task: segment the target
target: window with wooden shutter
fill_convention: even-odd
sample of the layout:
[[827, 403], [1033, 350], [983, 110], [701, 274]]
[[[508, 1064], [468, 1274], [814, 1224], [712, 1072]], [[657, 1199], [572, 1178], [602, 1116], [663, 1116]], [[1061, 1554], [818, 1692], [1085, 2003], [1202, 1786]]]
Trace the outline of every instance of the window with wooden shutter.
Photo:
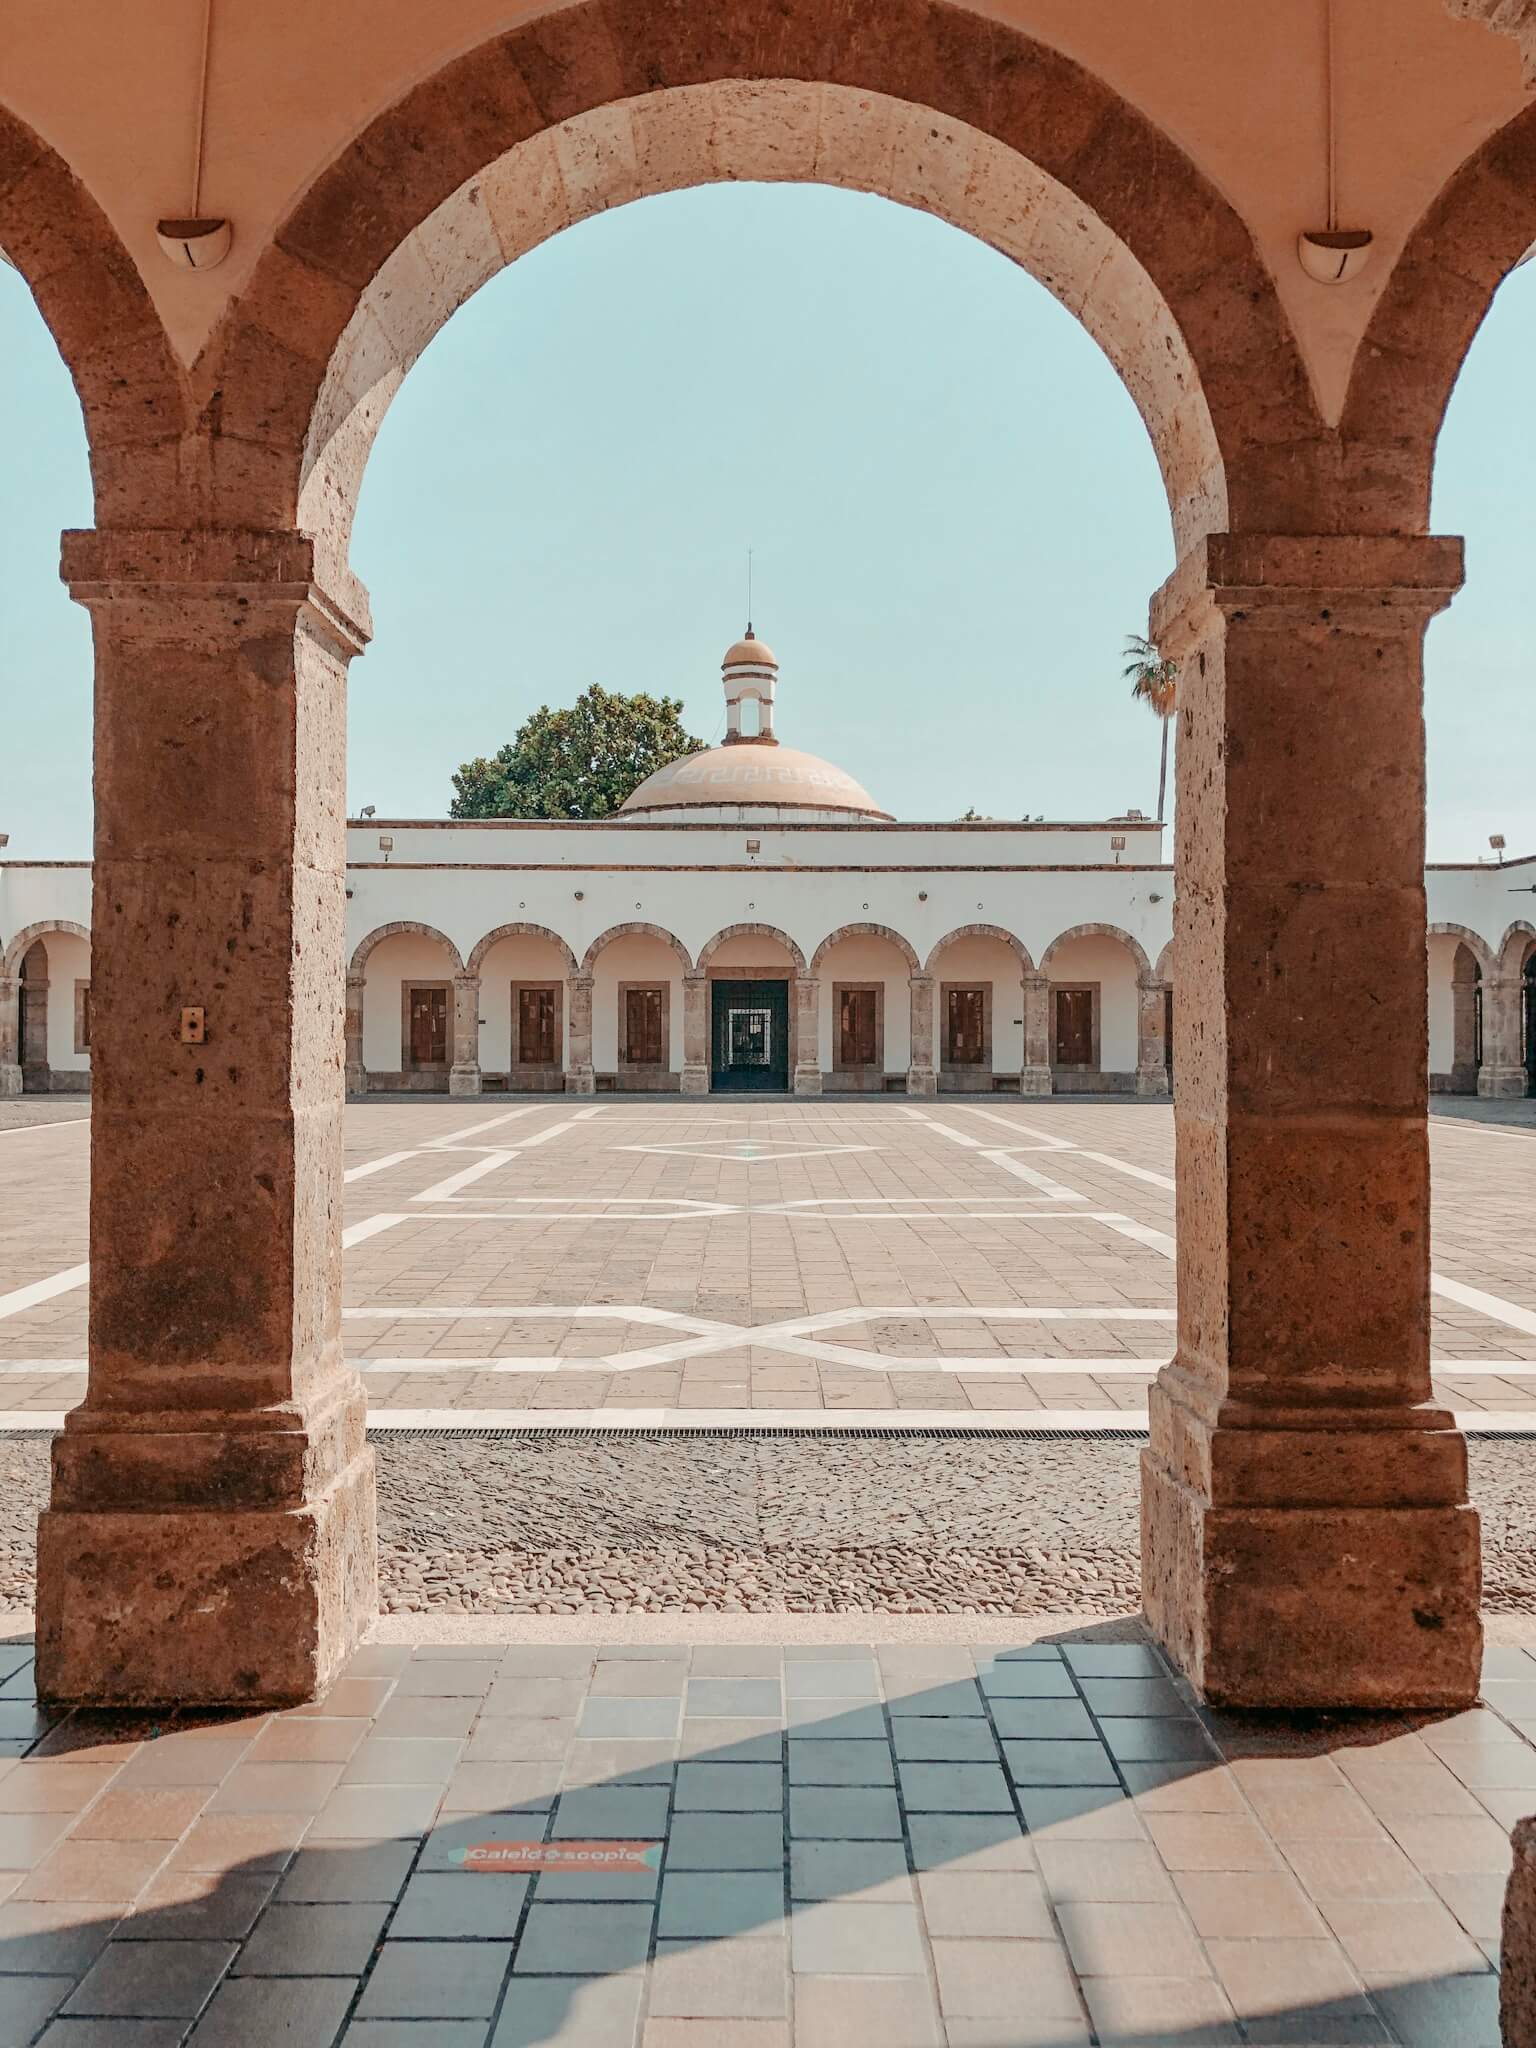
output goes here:
[[876, 986], [845, 986], [837, 989], [838, 1043], [836, 1065], [842, 1069], [870, 1069], [879, 1066], [882, 1056], [880, 1041], [880, 989]]
[[666, 1030], [668, 990], [665, 986], [627, 986], [623, 991], [623, 1013], [624, 1033], [621, 1055], [622, 1063], [631, 1066], [662, 1066], [667, 1058]]
[[521, 985], [517, 991], [517, 1064], [552, 1066], [559, 1062], [558, 1025], [558, 988], [552, 985], [539, 986]]
[[87, 1053], [91, 1048], [91, 987], [89, 981], [76, 981], [75, 1048], [76, 1053]]
[[944, 992], [944, 1063], [952, 1067], [980, 1067], [987, 1056], [987, 991], [983, 988], [947, 988]]
[[1091, 1067], [1094, 1063], [1094, 990], [1086, 987], [1073, 988], [1065, 987], [1054, 990], [1054, 1062], [1062, 1066]]
[[410, 1063], [414, 1068], [446, 1064], [448, 1059], [448, 989], [439, 986], [412, 986], [409, 991], [409, 1021], [408, 1042]]

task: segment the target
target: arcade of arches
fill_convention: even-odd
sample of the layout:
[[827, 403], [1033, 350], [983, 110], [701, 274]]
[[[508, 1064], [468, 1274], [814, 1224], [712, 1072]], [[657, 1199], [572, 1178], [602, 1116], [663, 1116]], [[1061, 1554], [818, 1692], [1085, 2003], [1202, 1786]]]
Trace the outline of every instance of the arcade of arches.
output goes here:
[[[1430, 1397], [1427, 1348], [1427, 993], [1421, 699], [1424, 630], [1462, 582], [1461, 543], [1425, 531], [1436, 431], [1462, 357], [1499, 281], [1536, 239], [1536, 120], [1504, 9], [1421, 0], [1353, 12], [1340, 148], [1375, 241], [1359, 280], [1328, 287], [1302, 271], [1295, 239], [1322, 212], [1319, 71], [1287, 8], [1213, 11], [1199, 0], [1128, 11], [1012, 0], [985, 18], [935, 0], [652, 8], [588, 0], [517, 22], [487, 0], [444, 11], [274, 0], [257, 25], [225, 10], [212, 56], [207, 198], [234, 222], [232, 255], [207, 273], [169, 265], [153, 229], [182, 185], [194, 61], [173, 8], [134, 24], [99, 0], [10, 23], [0, 133], [0, 244], [27, 281], [76, 381], [89, 435], [97, 524], [64, 537], [63, 576], [93, 619], [97, 668], [90, 1382], [58, 1443], [40, 1538], [38, 1677], [48, 1696], [105, 1703], [300, 1698], [324, 1685], [373, 1613], [373, 1472], [360, 1385], [339, 1334], [341, 1123], [347, 1063], [344, 710], [348, 666], [369, 640], [367, 597], [346, 562], [352, 508], [377, 421], [412, 361], [461, 300], [529, 245], [599, 207], [708, 179], [828, 179], [931, 209], [1023, 263], [1095, 334], [1140, 407], [1166, 482], [1179, 566], [1151, 602], [1151, 632], [1184, 673], [1177, 768], [1178, 1353], [1155, 1387], [1144, 1471], [1145, 1609], [1154, 1632], [1209, 1700], [1249, 1705], [1442, 1706], [1471, 1700], [1478, 1680], [1478, 1536], [1461, 1437]], [[769, 959], [750, 916], [657, 940], [645, 911], [599, 951], [496, 937], [475, 965], [501, 1002], [477, 1053], [457, 972], [429, 974], [414, 911], [378, 902], [402, 976], [449, 985], [418, 1021], [428, 1065], [511, 1069], [512, 1002], [538, 1058], [563, 1037], [569, 1071], [701, 1066], [700, 973], [750, 989]], [[792, 1084], [828, 1070], [826, 984], [885, 988], [845, 1035], [866, 1070], [919, 1072], [946, 983], [995, 994], [962, 1006], [953, 1046], [986, 1032], [1004, 1073], [1051, 1065], [1031, 1036], [1004, 1051], [996, 965], [922, 960], [936, 1003], [902, 1014], [864, 936], [814, 970], [794, 959]], [[1450, 963], [1450, 1076], [1482, 1057], [1501, 1087], [1522, 1067], [1510, 956], [1485, 941]], [[47, 942], [49, 1064], [64, 1043], [71, 961]], [[1039, 975], [1087, 988], [1101, 966], [1046, 958], [1067, 917], [1029, 940]], [[417, 1026], [393, 1012], [378, 1023], [384, 1066]], [[195, 1006], [207, 1036], [185, 1043], [178, 1019]], [[1092, 1005], [1071, 1026], [1093, 1059]]]

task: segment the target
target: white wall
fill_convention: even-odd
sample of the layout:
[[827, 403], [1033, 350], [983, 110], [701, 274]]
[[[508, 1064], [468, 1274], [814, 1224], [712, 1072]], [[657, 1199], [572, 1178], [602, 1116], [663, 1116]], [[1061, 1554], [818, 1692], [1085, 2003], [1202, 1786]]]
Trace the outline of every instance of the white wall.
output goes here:
[[88, 1072], [89, 1055], [75, 1052], [75, 981], [90, 981], [90, 950], [87, 942], [71, 934], [52, 931], [42, 940], [47, 956], [47, 1058], [54, 1071]]
[[519, 935], [503, 939], [490, 948], [480, 963], [480, 1066], [497, 1074], [510, 1068], [512, 1043], [512, 983], [517, 982], [554, 982], [562, 985], [561, 1010], [562, 1025], [561, 1066], [568, 1063], [568, 997], [563, 987], [570, 971], [563, 951], [551, 940]]
[[888, 1074], [905, 1074], [910, 1064], [910, 967], [898, 948], [888, 940], [863, 935], [841, 941], [824, 955], [818, 971], [821, 985], [818, 1031], [818, 1060], [825, 1075], [835, 1070], [837, 1015], [834, 988], [837, 983], [880, 983], [883, 988], [883, 1071]]
[[[445, 948], [434, 940], [415, 934], [400, 934], [379, 942], [365, 961], [363, 1063], [368, 1072], [397, 1073], [402, 1072], [402, 984], [452, 981], [456, 966]], [[453, 1005], [451, 988], [448, 1003], [448, 1053], [452, 1057]]]
[[1047, 969], [1051, 983], [1099, 983], [1100, 1071], [1106, 1073], [1134, 1072], [1137, 1066], [1138, 1012], [1137, 964], [1129, 949], [1116, 939], [1095, 935], [1069, 940], [1051, 954]]
[[593, 1068], [599, 1073], [614, 1073], [618, 1065], [619, 987], [621, 983], [667, 984], [671, 992], [669, 1011], [669, 1071], [682, 1070], [682, 966], [675, 951], [662, 940], [642, 935], [627, 935], [606, 945], [593, 964]]
[[1012, 948], [991, 936], [958, 939], [941, 951], [930, 965], [934, 980], [935, 1020], [933, 1038], [935, 1067], [943, 1070], [943, 985], [947, 983], [992, 984], [992, 1073], [1015, 1074], [1021, 1070], [1024, 1053], [1022, 963]]
[[1447, 1075], [1452, 1069], [1454, 1057], [1454, 1018], [1452, 983], [1456, 955], [1461, 942], [1452, 935], [1432, 934], [1428, 942], [1429, 1019], [1429, 1071]]

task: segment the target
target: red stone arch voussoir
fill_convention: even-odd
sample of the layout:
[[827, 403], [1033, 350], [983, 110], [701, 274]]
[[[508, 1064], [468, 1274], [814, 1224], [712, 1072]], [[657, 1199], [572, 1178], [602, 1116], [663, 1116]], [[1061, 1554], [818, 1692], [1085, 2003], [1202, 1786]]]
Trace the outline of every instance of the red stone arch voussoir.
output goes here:
[[443, 947], [449, 955], [455, 975], [466, 971], [464, 962], [455, 944], [438, 928], [417, 920], [398, 920], [377, 927], [360, 940], [351, 957], [347, 971], [352, 975], [363, 974], [368, 959], [375, 948], [385, 940], [400, 935], [412, 935], [426, 938]]
[[[241, 459], [214, 468], [217, 523], [285, 527], [300, 522], [300, 501], [327, 372], [367, 292], [419, 228], [461, 190], [468, 197], [449, 234], [411, 248], [411, 266], [379, 301], [343, 406], [321, 431], [344, 446], [334, 497], [354, 496], [369, 440], [404, 370], [449, 312], [510, 258], [493, 247], [474, 181], [522, 144], [633, 103], [703, 89], [797, 87], [883, 98], [922, 115], [924, 135], [956, 123], [1052, 180], [1063, 200], [1057, 254], [1039, 253], [1035, 272], [1103, 341], [1118, 308], [1135, 374], [1116, 361], [1148, 423], [1164, 469], [1197, 473], [1180, 543], [1212, 528], [1318, 531], [1334, 460], [1290, 326], [1246, 225], [1172, 139], [1098, 77], [1040, 40], [942, 0], [724, 0], [712, 7], [658, 6], [651, 0], [578, 0], [470, 49], [387, 108], [302, 192], [195, 371], [207, 433], [245, 443]], [[711, 169], [696, 160], [648, 182], [643, 163], [628, 187], [585, 208], [716, 178], [818, 174], [728, 161]], [[974, 180], [939, 167], [931, 185], [892, 194], [969, 226], [979, 205]], [[306, 506], [305, 527], [336, 534], [343, 559], [349, 505]], [[614, 152], [612, 135], [587, 137], [583, 174], [590, 185]], [[433, 305], [422, 332], [400, 344], [399, 330], [424, 323], [412, 300]]]
[[1174, 940], [1170, 939], [1161, 950], [1155, 965], [1152, 978], [1158, 983], [1166, 986], [1172, 985], [1173, 971], [1175, 959]]
[[11, 979], [19, 974], [22, 962], [33, 944], [53, 934], [72, 936], [82, 939], [89, 945], [91, 937], [89, 929], [74, 921], [61, 919], [45, 919], [22, 928], [11, 939], [0, 956], [0, 975]]
[[192, 412], [188, 380], [178, 363], [140, 272], [106, 216], [62, 158], [22, 120], [0, 105], [0, 247], [24, 279], [72, 377], [85, 419], [97, 524], [150, 524], [149, 506], [172, 507], [180, 487], [182, 443]]
[[1118, 942], [1128, 950], [1135, 964], [1138, 980], [1148, 983], [1156, 978], [1145, 950], [1135, 938], [1121, 928], [1106, 923], [1086, 922], [1059, 933], [1045, 950], [1041, 958], [1040, 972], [1048, 977], [1053, 958], [1060, 948], [1071, 941], [1083, 938], [1102, 937]]
[[1002, 927], [988, 923], [974, 923], [955, 928], [939, 939], [929, 951], [924, 969], [929, 975], [935, 971], [935, 964], [946, 948], [958, 941], [970, 938], [991, 938], [999, 941], [1015, 953], [1021, 962], [1021, 974], [1033, 974], [1036, 970], [1028, 949], [1016, 935]]
[[1446, 936], [1455, 938], [1467, 947], [1482, 973], [1489, 974], [1495, 970], [1497, 956], [1486, 940], [1470, 928], [1455, 922], [1431, 922], [1427, 927], [1427, 937]]
[[662, 942], [675, 953], [685, 974], [693, 972], [693, 962], [686, 947], [671, 931], [651, 922], [633, 921], [613, 925], [596, 937], [586, 949], [580, 964], [580, 973], [590, 975], [599, 956], [611, 943], [628, 936], [652, 937]]
[[579, 971], [575, 955], [566, 941], [550, 928], [531, 922], [516, 921], [503, 924], [486, 933], [473, 948], [466, 963], [466, 972], [478, 975], [485, 957], [496, 944], [507, 938], [526, 937], [548, 941], [558, 948], [564, 959], [567, 975], [574, 975]]
[[1523, 918], [1512, 922], [1507, 928], [1499, 946], [1498, 963], [1504, 973], [1514, 975], [1523, 972], [1526, 959], [1532, 947], [1536, 945], [1536, 926]]
[[697, 972], [706, 971], [715, 955], [726, 942], [738, 937], [754, 937], [770, 940], [782, 946], [789, 954], [796, 973], [803, 976], [808, 971], [804, 953], [797, 943], [781, 928], [759, 922], [744, 922], [728, 926], [715, 933], [700, 950], [697, 961]]
[[820, 942], [811, 959], [809, 971], [813, 976], [819, 973], [825, 956], [831, 949], [844, 940], [862, 937], [884, 940], [896, 948], [906, 961], [910, 973], [915, 974], [921, 971], [918, 955], [909, 942], [890, 926], [872, 922], [855, 922], [836, 929]]
[[1341, 509], [1357, 531], [1427, 531], [1436, 445], [1451, 391], [1499, 284], [1536, 243], [1536, 103], [1484, 140], [1445, 184], [1413, 230], [1387, 282], [1356, 357], [1340, 428], [1343, 463]]

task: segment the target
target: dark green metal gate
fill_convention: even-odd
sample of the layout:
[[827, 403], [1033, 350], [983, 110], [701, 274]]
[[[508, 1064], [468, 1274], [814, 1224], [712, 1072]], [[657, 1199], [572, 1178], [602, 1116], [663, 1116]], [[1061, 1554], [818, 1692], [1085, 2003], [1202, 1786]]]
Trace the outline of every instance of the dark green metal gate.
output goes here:
[[778, 980], [718, 981], [712, 982], [711, 1091], [754, 1091], [787, 1092], [789, 1083], [788, 982]]

